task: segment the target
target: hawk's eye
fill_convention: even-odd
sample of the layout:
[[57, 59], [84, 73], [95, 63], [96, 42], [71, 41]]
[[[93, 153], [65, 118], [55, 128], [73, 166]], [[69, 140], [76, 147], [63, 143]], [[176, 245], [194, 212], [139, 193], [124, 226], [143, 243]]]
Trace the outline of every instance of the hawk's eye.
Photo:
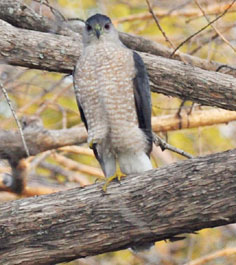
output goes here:
[[111, 29], [110, 28], [110, 24], [106, 23], [108, 24], [105, 24], [104, 28], [107, 30]]
[[92, 29], [92, 27], [91, 26], [87, 24], [86, 27], [87, 31], [91, 31]]

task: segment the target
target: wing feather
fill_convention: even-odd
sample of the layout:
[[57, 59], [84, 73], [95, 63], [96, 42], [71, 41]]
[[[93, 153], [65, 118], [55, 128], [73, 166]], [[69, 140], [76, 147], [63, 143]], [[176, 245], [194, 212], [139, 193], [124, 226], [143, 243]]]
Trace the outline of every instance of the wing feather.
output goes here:
[[149, 82], [147, 72], [143, 61], [139, 54], [135, 52], [133, 52], [133, 57], [135, 65], [136, 73], [136, 75], [133, 81], [134, 85], [134, 92], [136, 111], [140, 128], [142, 129], [146, 136], [147, 137], [148, 145], [147, 155], [149, 156], [152, 149], [152, 144], [153, 140], [152, 136], [151, 117], [151, 96]]

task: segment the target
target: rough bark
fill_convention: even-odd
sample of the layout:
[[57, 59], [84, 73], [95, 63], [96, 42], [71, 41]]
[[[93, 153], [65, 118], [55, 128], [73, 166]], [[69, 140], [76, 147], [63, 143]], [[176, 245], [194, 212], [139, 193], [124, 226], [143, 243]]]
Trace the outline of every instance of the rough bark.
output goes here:
[[[30, 155], [35, 155], [41, 152], [57, 148], [64, 146], [84, 143], [87, 138], [87, 133], [84, 127], [78, 127], [68, 129], [54, 130], [47, 130], [42, 127], [32, 128], [28, 128], [24, 130], [24, 134], [25, 140], [29, 149]], [[26, 155], [21, 139], [19, 132], [9, 131], [0, 130], [0, 159], [8, 159], [15, 162], [24, 157], [26, 157]]]
[[[147, 67], [151, 83], [152, 91], [195, 101], [201, 104], [215, 106], [231, 110], [236, 110], [236, 79], [229, 75], [203, 70], [199, 68], [190, 66], [178, 61], [143, 53], [141, 54]], [[38, 69], [68, 73], [72, 72], [73, 68], [81, 53], [81, 42], [70, 37], [32, 31], [16, 28], [3, 21], [0, 21], [0, 36], [1, 34], [0, 45], [1, 49], [0, 54], [0, 60], [6, 63]]]
[[[17, 27], [45, 32], [52, 32], [58, 34], [69, 36], [77, 38], [78, 34], [75, 33], [81, 33], [82, 29], [81, 23], [67, 22], [58, 19], [58, 17], [50, 18], [40, 15], [28, 8], [28, 6], [21, 2], [17, 2], [14, 0], [2, 0], [0, 3], [0, 19], [4, 20]], [[131, 49], [152, 54], [155, 55], [169, 58], [172, 53], [171, 49], [153, 41], [144, 38], [140, 36], [137, 36], [120, 32], [120, 37], [122, 41], [125, 45]], [[194, 66], [207, 70], [211, 70], [214, 71], [222, 65], [216, 62], [205, 60], [197, 57], [186, 54], [181, 52], [177, 52], [173, 57], [173, 59], [182, 61], [182, 59]], [[229, 74], [236, 76], [235, 71], [228, 71], [228, 75]]]
[[228, 224], [236, 221], [236, 184], [235, 180], [236, 168], [236, 149], [229, 151], [184, 161], [147, 172], [141, 175], [129, 175], [119, 183], [111, 183], [106, 194], [102, 194], [102, 183], [43, 196], [14, 201], [0, 205], [0, 249], [1, 263], [10, 265], [23, 264], [31, 265], [52, 264], [121, 249], [136, 245], [172, 238], [179, 234], [195, 232], [200, 229]]
[[187, 100], [191, 100], [200, 104], [220, 107], [221, 108], [232, 110], [236, 110], [236, 78], [225, 74], [208, 71], [195, 67], [193, 67], [182, 62], [168, 59], [147, 54], [142, 54], [142, 57], [146, 65], [150, 79], [152, 91], [181, 98]]
[[0, 61], [4, 63], [36, 69], [68, 73], [72, 73], [74, 66], [80, 55], [82, 46], [80, 41], [76, 41], [70, 37], [57, 35], [48, 33], [44, 33], [16, 28], [3, 21], [0, 21]]

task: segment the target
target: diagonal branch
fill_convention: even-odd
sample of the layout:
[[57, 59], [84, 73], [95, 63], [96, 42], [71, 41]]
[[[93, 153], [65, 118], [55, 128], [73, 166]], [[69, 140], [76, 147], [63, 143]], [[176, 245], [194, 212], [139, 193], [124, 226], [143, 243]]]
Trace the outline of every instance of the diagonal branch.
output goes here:
[[25, 141], [24, 134], [19, 120], [15, 111], [13, 107], [10, 99], [5, 88], [3, 86], [1, 82], [0, 83], [0, 89], [1, 89], [4, 96], [11, 110], [11, 111], [16, 123], [19, 130], [22, 142], [27, 156], [31, 156], [30, 155], [27, 145]]
[[224, 12], [211, 21], [209, 21], [209, 23], [193, 34], [186, 39], [178, 45], [172, 53], [171, 52], [170, 58], [173, 57], [173, 56], [180, 47], [181, 47], [192, 38], [197, 35], [201, 32], [205, 30], [207, 27], [211, 25], [225, 15], [231, 7], [232, 7], [236, 0], [233, 0], [229, 6], [224, 10]]
[[[211, 26], [220, 38], [230, 47], [231, 47], [234, 52], [236, 52], [236, 48], [223, 36], [219, 30], [215, 27], [213, 23], [211, 23]], [[209, 24], [210, 22], [210, 20], [206, 14], [204, 10], [198, 2], [197, 0], [194, 0], [195, 3], [198, 7], [207, 21]]]
[[183, 233], [191, 233], [206, 227], [214, 227], [236, 222], [236, 185], [235, 181], [236, 163], [236, 149], [230, 151], [187, 160], [147, 172], [141, 175], [129, 175], [119, 183], [111, 183], [106, 194], [102, 193], [102, 183], [43, 196], [10, 202], [0, 205], [0, 250], [1, 262], [8, 265], [23, 264], [33, 265], [54, 264], [79, 258], [122, 249], [132, 246], [172, 238]]
[[165, 32], [162, 28], [159, 22], [157, 17], [154, 12], [149, 1], [150, 0], [146, 0], [146, 1], [149, 11], [153, 18], [158, 28], [162, 34], [165, 39], [167, 43], [169, 43], [172, 48], [174, 49], [175, 47], [174, 45], [167, 36]]

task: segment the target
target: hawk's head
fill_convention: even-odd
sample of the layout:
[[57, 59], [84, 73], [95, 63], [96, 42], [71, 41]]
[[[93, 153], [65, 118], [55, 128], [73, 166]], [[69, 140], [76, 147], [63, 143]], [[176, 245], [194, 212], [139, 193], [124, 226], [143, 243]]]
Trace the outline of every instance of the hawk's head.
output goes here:
[[117, 41], [117, 39], [119, 39], [117, 30], [115, 28], [110, 18], [104, 15], [100, 14], [95, 14], [87, 19], [85, 23], [84, 38], [84, 42], [87, 44], [97, 41]]

